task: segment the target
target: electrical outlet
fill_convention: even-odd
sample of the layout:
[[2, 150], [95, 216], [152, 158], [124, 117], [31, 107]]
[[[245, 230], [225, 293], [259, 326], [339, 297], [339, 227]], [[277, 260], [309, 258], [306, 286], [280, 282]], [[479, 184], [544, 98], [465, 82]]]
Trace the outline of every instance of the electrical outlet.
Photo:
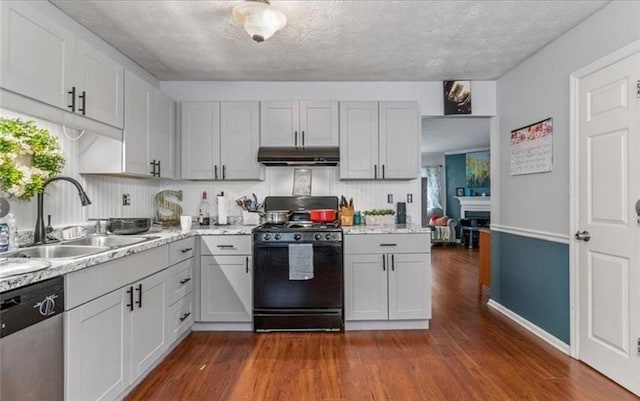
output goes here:
[[393, 204], [393, 194], [388, 194], [387, 197], [387, 201], [389, 204]]
[[412, 203], [413, 201], [413, 196], [410, 192], [408, 195], [407, 193], [407, 203]]
[[128, 193], [124, 193], [122, 196], [122, 205], [125, 206], [130, 206], [131, 204], [131, 195]]

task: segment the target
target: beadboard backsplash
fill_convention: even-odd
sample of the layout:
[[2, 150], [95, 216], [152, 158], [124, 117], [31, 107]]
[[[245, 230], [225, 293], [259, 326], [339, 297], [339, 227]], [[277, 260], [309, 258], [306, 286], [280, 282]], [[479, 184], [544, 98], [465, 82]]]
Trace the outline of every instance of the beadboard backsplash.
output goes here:
[[[312, 167], [312, 196], [337, 196], [344, 195], [347, 199], [353, 198], [356, 210], [361, 210], [390, 208], [395, 210], [395, 202], [406, 202], [408, 193], [413, 195], [413, 203], [407, 204], [407, 215], [411, 217], [411, 221], [419, 223], [421, 219], [420, 197], [421, 191], [421, 179], [406, 181], [339, 181], [339, 167]], [[230, 201], [230, 216], [241, 216], [241, 209], [232, 201], [244, 195], [250, 197], [252, 193], [256, 194], [261, 202], [265, 196], [288, 196], [292, 195], [294, 167], [267, 167], [265, 175], [265, 180], [260, 182], [251, 181], [243, 182], [197, 181], [178, 181], [162, 180], [162, 189], [183, 190], [183, 200], [179, 202], [183, 209], [184, 214], [197, 215], [199, 202], [203, 191], [207, 191], [210, 207], [213, 215], [216, 215], [216, 202], [215, 195], [223, 191]], [[387, 194], [393, 194], [394, 204], [387, 204]]]
[[[179, 203], [183, 209], [183, 214], [197, 215], [202, 191], [207, 191], [212, 214], [216, 215], [216, 202], [215, 195], [223, 191], [230, 201], [230, 216], [241, 216], [241, 209], [232, 201], [243, 195], [250, 196], [254, 192], [261, 201], [268, 195], [288, 196], [292, 194], [294, 167], [267, 167], [264, 181], [229, 182], [213, 181], [182, 181], [146, 179], [106, 176], [80, 176], [78, 166], [78, 147], [74, 139], [81, 133], [73, 129], [66, 129], [59, 125], [42, 120], [35, 119], [37, 126], [48, 129], [51, 134], [59, 138], [61, 147], [67, 159], [62, 175], [78, 179], [93, 203], [85, 208], [81, 206], [75, 187], [67, 182], [56, 182], [46, 187], [44, 214], [52, 214], [52, 226], [59, 227], [83, 223], [89, 218], [124, 217], [154, 217], [154, 197], [161, 189], [183, 190], [183, 200]], [[407, 214], [413, 222], [421, 222], [421, 209], [420, 205], [421, 179], [406, 181], [340, 181], [338, 167], [312, 167], [312, 195], [343, 196], [353, 198], [356, 210], [391, 208], [395, 210], [395, 202], [406, 202], [408, 193], [413, 195], [413, 203], [407, 204]], [[36, 218], [36, 199], [26, 203], [10, 197], [9, 201], [20, 231], [34, 229]], [[12, 118], [33, 119], [27, 116], [0, 109], [0, 115]], [[122, 194], [130, 194], [131, 206], [122, 206]], [[394, 205], [387, 203], [387, 194], [393, 194]]]
[[[81, 206], [76, 188], [68, 182], [55, 182], [47, 186], [46, 191], [44, 209], [46, 224], [46, 215], [52, 214], [52, 225], [56, 227], [65, 226], [86, 222], [88, 218], [107, 217], [152, 217], [154, 208], [153, 198], [161, 183], [156, 180], [137, 179], [121, 177], [81, 176], [78, 169], [78, 150], [77, 143], [71, 140], [81, 134], [76, 130], [66, 128], [66, 137], [63, 126], [0, 109], [0, 116], [14, 118], [18, 117], [24, 120], [34, 119], [38, 126], [49, 130], [51, 134], [58, 137], [61, 148], [67, 159], [62, 175], [77, 179], [83, 186], [92, 203], [86, 207]], [[35, 197], [29, 202], [23, 202], [13, 198], [9, 198], [10, 207], [15, 216], [19, 231], [34, 229], [37, 209]], [[125, 192], [131, 195], [131, 206], [122, 206], [122, 196]]]

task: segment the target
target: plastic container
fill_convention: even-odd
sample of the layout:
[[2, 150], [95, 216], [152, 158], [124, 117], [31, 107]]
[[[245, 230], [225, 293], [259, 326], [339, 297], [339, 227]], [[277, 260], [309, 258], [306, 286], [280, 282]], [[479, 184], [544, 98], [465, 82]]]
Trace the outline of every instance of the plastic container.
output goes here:
[[8, 224], [4, 222], [0, 222], [0, 252], [7, 252], [9, 249], [9, 237], [10, 237]]

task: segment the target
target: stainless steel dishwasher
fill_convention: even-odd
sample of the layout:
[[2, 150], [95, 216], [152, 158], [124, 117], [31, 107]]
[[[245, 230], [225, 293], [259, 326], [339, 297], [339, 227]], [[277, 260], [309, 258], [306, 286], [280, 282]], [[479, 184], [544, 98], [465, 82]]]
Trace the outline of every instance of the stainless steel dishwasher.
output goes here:
[[63, 332], [64, 289], [63, 277], [57, 277], [0, 294], [0, 400], [41, 401], [62, 401], [64, 395]]

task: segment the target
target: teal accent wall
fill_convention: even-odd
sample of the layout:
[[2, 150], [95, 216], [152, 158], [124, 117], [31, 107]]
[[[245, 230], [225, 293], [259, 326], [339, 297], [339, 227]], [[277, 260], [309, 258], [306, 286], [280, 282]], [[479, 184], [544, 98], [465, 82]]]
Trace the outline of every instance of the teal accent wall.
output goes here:
[[446, 202], [447, 207], [446, 214], [450, 217], [459, 220], [460, 218], [460, 204], [456, 196], [456, 187], [466, 187], [466, 154], [461, 154], [445, 155], [445, 162], [446, 186]]
[[569, 245], [500, 232], [492, 230], [492, 273], [491, 298], [502, 305], [566, 343], [570, 344], [570, 297], [569, 268]]

